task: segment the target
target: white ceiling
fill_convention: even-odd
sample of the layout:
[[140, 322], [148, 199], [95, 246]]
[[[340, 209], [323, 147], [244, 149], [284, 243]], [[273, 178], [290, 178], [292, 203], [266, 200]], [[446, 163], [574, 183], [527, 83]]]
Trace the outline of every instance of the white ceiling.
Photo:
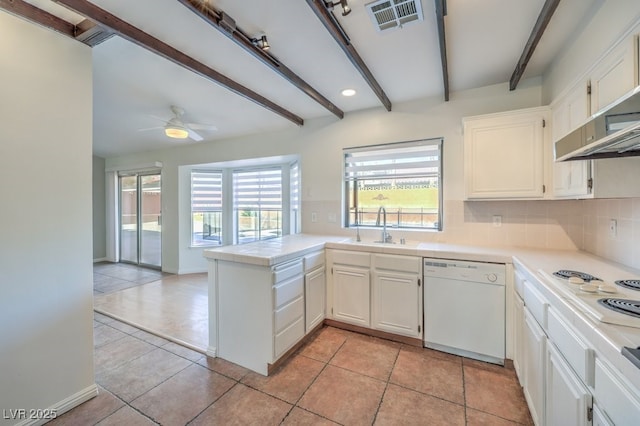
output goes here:
[[[119, 37], [113, 37], [93, 48], [94, 77], [94, 155], [107, 157], [195, 143], [167, 138], [161, 130], [139, 131], [164, 124], [152, 116], [171, 119], [170, 105], [176, 105], [186, 110], [185, 121], [215, 125], [218, 131], [200, 132], [205, 141], [296, 127], [293, 123], [214, 83]], [[346, 113], [364, 108], [383, 108], [381, 103], [304, 0], [205, 0], [215, 8], [229, 14], [246, 34], [267, 34], [273, 55]], [[304, 119], [328, 116], [336, 117], [175, 0], [92, 0], [93, 3], [260, 94]], [[505, 82], [509, 80], [545, 0], [447, 0], [448, 14], [445, 19], [450, 87], [451, 92]], [[425, 20], [381, 33], [376, 31], [364, 7], [371, 0], [348, 0], [353, 12], [342, 18], [340, 6], [334, 13], [356, 49], [393, 103], [444, 94], [435, 15], [434, 0], [421, 0]], [[581, 22], [597, 4], [597, 0], [562, 0], [528, 66], [524, 78], [540, 76], [580, 27]], [[48, 0], [29, 0], [33, 4], [74, 23], [81, 21], [81, 17]], [[339, 93], [346, 87], [357, 89], [357, 96], [346, 98]]]

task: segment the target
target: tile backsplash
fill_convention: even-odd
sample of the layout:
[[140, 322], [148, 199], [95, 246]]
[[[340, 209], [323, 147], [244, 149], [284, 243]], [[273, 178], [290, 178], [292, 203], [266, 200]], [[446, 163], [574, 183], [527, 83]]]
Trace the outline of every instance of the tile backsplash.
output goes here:
[[[453, 200], [445, 201], [443, 232], [392, 231], [394, 237], [420, 241], [459, 244], [526, 247], [573, 250], [579, 249], [640, 270], [640, 198], [621, 199], [532, 201], [469, 201]], [[340, 203], [333, 201], [305, 201], [302, 206], [304, 232], [350, 235], [354, 234], [353, 230], [342, 229], [340, 225]], [[377, 237], [378, 231], [364, 229], [362, 237]], [[615, 220], [615, 232], [610, 230], [611, 220]], [[316, 223], [311, 221], [311, 212], [315, 212]]]

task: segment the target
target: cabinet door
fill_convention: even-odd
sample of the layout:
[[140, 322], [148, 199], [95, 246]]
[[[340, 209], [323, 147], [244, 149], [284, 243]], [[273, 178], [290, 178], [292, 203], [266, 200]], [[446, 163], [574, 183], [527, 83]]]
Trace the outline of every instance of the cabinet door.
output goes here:
[[373, 279], [373, 328], [389, 332], [418, 338], [422, 337], [421, 323], [422, 301], [420, 276], [415, 274], [406, 274], [394, 272], [375, 272]]
[[467, 199], [532, 198], [543, 198], [545, 128], [544, 123], [548, 114], [548, 109], [537, 108], [533, 110], [526, 110], [503, 114], [465, 119], [464, 126], [465, 187]]
[[544, 405], [545, 403], [545, 369], [546, 347], [547, 341], [545, 333], [527, 309], [525, 309], [525, 339], [524, 343], [525, 353], [525, 381], [523, 389], [525, 397], [527, 401], [534, 424], [538, 425], [543, 424], [545, 417]]
[[[552, 108], [552, 144], [570, 132], [576, 129], [586, 121], [589, 115], [589, 97], [586, 83], [581, 81], [568, 93], [564, 99], [555, 104]], [[552, 145], [553, 177], [553, 197], [574, 197], [587, 195], [590, 191], [589, 180], [591, 176], [591, 160], [555, 162], [555, 152]]]
[[325, 287], [326, 276], [324, 266], [318, 269], [305, 275], [305, 330], [307, 334], [315, 327], [323, 321], [325, 316], [325, 296], [326, 292]]
[[591, 113], [593, 114], [599, 111], [604, 107], [613, 102], [632, 89], [638, 84], [637, 53], [637, 37], [630, 37], [619, 45], [606, 56], [594, 69], [591, 74]]
[[546, 393], [545, 408], [547, 425], [582, 426], [590, 423], [589, 419], [592, 403], [592, 397], [585, 385], [579, 379], [562, 357], [554, 345], [548, 344], [546, 371]]
[[524, 347], [525, 336], [524, 319], [524, 302], [514, 290], [513, 297], [514, 307], [513, 314], [514, 340], [513, 338], [514, 346], [514, 354], [513, 359], [514, 367], [520, 383], [524, 387], [524, 354], [525, 356]]
[[333, 319], [346, 322], [366, 327], [370, 327], [370, 274], [369, 269], [340, 266], [334, 266], [332, 271], [333, 275]]

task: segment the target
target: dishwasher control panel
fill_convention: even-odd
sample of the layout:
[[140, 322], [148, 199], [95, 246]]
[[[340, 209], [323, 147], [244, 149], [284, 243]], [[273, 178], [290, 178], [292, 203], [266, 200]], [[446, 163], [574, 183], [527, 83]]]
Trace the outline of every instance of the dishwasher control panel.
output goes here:
[[423, 274], [425, 278], [430, 277], [454, 279], [467, 281], [482, 282], [499, 285], [505, 285], [506, 281], [506, 276], [505, 265], [501, 264], [442, 259], [428, 258], [423, 258]]

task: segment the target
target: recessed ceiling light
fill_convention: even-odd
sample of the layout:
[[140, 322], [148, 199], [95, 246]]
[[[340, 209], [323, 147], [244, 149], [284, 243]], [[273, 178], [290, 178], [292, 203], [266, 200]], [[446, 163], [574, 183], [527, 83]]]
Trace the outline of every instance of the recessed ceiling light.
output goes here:
[[354, 96], [356, 93], [357, 92], [353, 89], [343, 89], [341, 93], [342, 95], [347, 97]]

